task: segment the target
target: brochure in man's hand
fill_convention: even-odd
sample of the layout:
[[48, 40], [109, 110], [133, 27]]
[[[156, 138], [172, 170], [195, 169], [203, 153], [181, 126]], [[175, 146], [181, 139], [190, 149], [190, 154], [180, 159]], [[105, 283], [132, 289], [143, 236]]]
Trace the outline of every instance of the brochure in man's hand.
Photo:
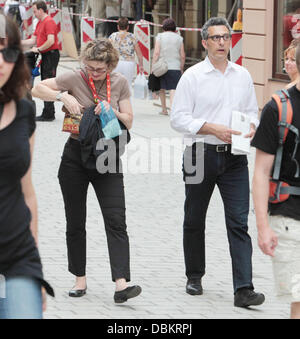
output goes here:
[[232, 130], [238, 131], [242, 133], [239, 135], [232, 135], [232, 144], [231, 153], [235, 155], [245, 155], [250, 154], [250, 138], [245, 138], [245, 135], [249, 134], [250, 130], [250, 128], [251, 120], [249, 115], [242, 113], [238, 111], [233, 111], [232, 114], [232, 122], [231, 126]]

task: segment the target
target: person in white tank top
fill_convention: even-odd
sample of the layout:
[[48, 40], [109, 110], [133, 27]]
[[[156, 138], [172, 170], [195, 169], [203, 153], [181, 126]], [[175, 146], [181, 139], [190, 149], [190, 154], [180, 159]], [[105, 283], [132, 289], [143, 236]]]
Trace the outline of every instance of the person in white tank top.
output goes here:
[[164, 115], [168, 115], [167, 107], [166, 102], [166, 96], [165, 91], [168, 90], [170, 91], [170, 106], [172, 106], [173, 99], [174, 97], [177, 84], [183, 72], [185, 61], [185, 53], [184, 48], [183, 39], [176, 31], [176, 24], [174, 20], [170, 18], [163, 20], [163, 28], [164, 32], [157, 35], [156, 40], [153, 57], [152, 66], [162, 57], [164, 58], [168, 65], [168, 72], [160, 78], [161, 85], [160, 96], [161, 101], [162, 105], [162, 111], [160, 114]]

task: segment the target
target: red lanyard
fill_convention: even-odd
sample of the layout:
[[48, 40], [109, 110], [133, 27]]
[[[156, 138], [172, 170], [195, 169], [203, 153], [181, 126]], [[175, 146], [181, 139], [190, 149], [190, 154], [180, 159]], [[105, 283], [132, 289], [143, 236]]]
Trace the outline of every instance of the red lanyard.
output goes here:
[[[89, 76], [89, 82], [90, 86], [94, 99], [95, 104], [98, 104], [101, 100], [98, 94], [97, 93], [95, 85], [93, 80], [91, 76]], [[110, 75], [108, 72], [106, 77], [107, 83], [107, 102], [110, 103], [111, 101], [111, 86]]]
[[[80, 72], [82, 77], [90, 88], [92, 92], [95, 104], [97, 104], [101, 101], [102, 101], [98, 94], [97, 93], [95, 85], [93, 80], [91, 76], [89, 76], [89, 80], [88, 81], [85, 75], [81, 70]], [[106, 77], [107, 83], [107, 102], [110, 103], [111, 101], [111, 82], [110, 75], [108, 72]]]

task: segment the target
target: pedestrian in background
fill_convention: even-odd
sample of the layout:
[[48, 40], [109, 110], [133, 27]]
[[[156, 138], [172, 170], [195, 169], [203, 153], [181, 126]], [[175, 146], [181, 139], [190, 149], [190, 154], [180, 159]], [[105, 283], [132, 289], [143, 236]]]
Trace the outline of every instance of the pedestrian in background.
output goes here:
[[296, 49], [300, 42], [300, 39], [294, 39], [291, 43], [289, 47], [284, 51], [285, 70], [289, 76], [291, 81], [286, 87], [287, 89], [292, 87], [297, 84], [299, 76], [299, 75], [296, 63]]
[[37, 319], [42, 318], [43, 304], [46, 308], [45, 293], [41, 291], [44, 286], [50, 295], [54, 296], [53, 290], [43, 278], [42, 267], [38, 249], [38, 226], [37, 205], [35, 192], [32, 182], [32, 167], [31, 163], [34, 146], [35, 116], [33, 105], [23, 98], [29, 86], [30, 76], [22, 50], [20, 36], [17, 25], [10, 19], [0, 15], [0, 146], [0, 286], [0, 291], [4, 290], [4, 296], [0, 294], [0, 319], [22, 319], [26, 318]]
[[[69, 271], [76, 276], [76, 284], [68, 294], [72, 297], [82, 297], [86, 292], [87, 287], [86, 272], [86, 200], [89, 183], [93, 185], [101, 208], [105, 224], [112, 275], [112, 279], [116, 284], [116, 291], [114, 297], [115, 303], [121, 303], [139, 295], [141, 291], [140, 286], [132, 286], [128, 287], [127, 283], [130, 279], [129, 254], [129, 242], [127, 232], [123, 175], [121, 172], [100, 174], [96, 168], [92, 169], [87, 168], [82, 161], [81, 154], [81, 146], [77, 134], [71, 134], [65, 146], [59, 171], [59, 179], [65, 205], [67, 228], [67, 239]], [[111, 106], [118, 119], [129, 129], [132, 125], [133, 115], [130, 100], [130, 89], [124, 76], [112, 71], [116, 67], [119, 58], [116, 50], [108, 39], [101, 39], [88, 42], [81, 53], [82, 71], [92, 87], [95, 86], [94, 96], [79, 70], [68, 72], [56, 78], [43, 81], [35, 87], [32, 92], [34, 96], [44, 100], [60, 100], [71, 114], [79, 115], [86, 109], [95, 105], [95, 96], [101, 99], [107, 108]], [[95, 109], [96, 114], [101, 114], [101, 102]]]
[[[105, 19], [106, 17], [106, 9], [105, 0], [88, 0], [87, 3], [85, 11], [86, 14], [97, 19]], [[101, 22], [96, 20], [95, 23], [95, 28], [96, 38], [102, 37], [105, 36], [105, 22]]]
[[[26, 15], [26, 10], [24, 6], [25, 5], [20, 4], [20, 0], [13, 0], [9, 1], [6, 1], [4, 9], [4, 13], [5, 15], [9, 15], [19, 28], [22, 38], [23, 30], [26, 34], [25, 38], [29, 35], [28, 28], [28, 21]], [[23, 27], [22, 27], [24, 24], [24, 30]]]
[[157, 35], [155, 45], [153, 56], [153, 65], [162, 57], [167, 62], [168, 66], [168, 70], [165, 74], [160, 77], [160, 86], [161, 88], [159, 94], [162, 106], [162, 111], [159, 113], [163, 115], [168, 115], [166, 100], [166, 90], [170, 91], [170, 106], [172, 106], [173, 100], [175, 93], [176, 87], [179, 81], [184, 69], [185, 59], [185, 52], [184, 48], [183, 39], [180, 35], [176, 33], [176, 24], [174, 20], [170, 18], [163, 20], [163, 28], [164, 32]]
[[119, 72], [125, 76], [128, 82], [130, 90], [132, 88], [132, 84], [133, 78], [135, 74], [135, 52], [138, 58], [139, 72], [143, 74], [144, 73], [143, 62], [143, 56], [139, 46], [136, 38], [133, 34], [128, 32], [129, 25], [128, 18], [122, 17], [118, 21], [118, 32], [112, 33], [109, 38], [119, 53], [120, 58], [117, 66], [114, 72]]
[[129, 21], [133, 21], [134, 17], [133, 10], [133, 4], [132, 0], [122, 0], [121, 6], [121, 10], [120, 17], [127, 17]]
[[[60, 57], [58, 38], [58, 30], [55, 21], [47, 13], [47, 4], [43, 1], [35, 1], [32, 6], [34, 15], [39, 21], [34, 33], [30, 39], [21, 41], [23, 46], [37, 46], [32, 48], [33, 53], [40, 53], [42, 58], [41, 67], [41, 80], [43, 80], [55, 77]], [[44, 108], [42, 114], [36, 118], [36, 121], [47, 122], [55, 120], [55, 112], [54, 103], [46, 101], [44, 103]]]
[[[121, 6], [122, 0], [105, 0], [106, 8], [106, 16], [108, 20], [112, 20], [117, 21], [121, 15]], [[106, 37], [109, 37], [112, 33], [117, 31], [117, 23], [115, 22], [106, 22]]]
[[[258, 122], [257, 118], [258, 108], [252, 79], [249, 73], [245, 68], [228, 61], [228, 57], [231, 41], [231, 28], [225, 18], [212, 18], [205, 23], [202, 29], [202, 43], [208, 54], [205, 60], [188, 69], [181, 78], [176, 89], [171, 115], [171, 126], [178, 131], [189, 135], [193, 141], [198, 135], [202, 135], [204, 139], [204, 166], [203, 181], [193, 184], [189, 179], [189, 173], [184, 171], [185, 189], [186, 195], [184, 209], [184, 250], [187, 280], [186, 293], [193, 295], [203, 294], [202, 279], [205, 273], [205, 230], [207, 209], [216, 184], [218, 187], [224, 204], [226, 224], [233, 270], [234, 306], [245, 307], [262, 304], [265, 299], [263, 294], [255, 293], [252, 281], [252, 243], [248, 231], [249, 197], [249, 178], [247, 157], [243, 155], [235, 155], [231, 154], [232, 135], [241, 133], [231, 129], [232, 111], [240, 111], [250, 116], [251, 120], [251, 129], [247, 137], [253, 137]], [[196, 149], [198, 144], [195, 141], [191, 149], [193, 160], [201, 161], [200, 156]], [[217, 228], [221, 225], [209, 225]]]
[[[300, 81], [299, 76], [297, 83], [288, 90], [293, 112], [293, 119], [284, 143], [283, 144], [281, 165], [278, 161], [277, 153], [280, 146], [279, 130], [278, 126], [279, 118], [278, 107], [274, 99], [268, 102], [263, 109], [260, 124], [252, 143], [256, 150], [255, 167], [253, 181], [253, 196], [258, 234], [258, 244], [263, 253], [272, 257], [273, 268], [277, 295], [291, 304], [291, 319], [300, 319], [300, 209], [300, 181], [299, 174], [300, 150], [295, 153], [295, 149], [300, 129], [300, 119], [299, 115], [300, 105]], [[292, 193], [276, 204], [269, 202], [270, 181], [276, 166], [280, 166], [278, 182], [285, 183], [298, 190], [298, 195]], [[295, 56], [297, 69], [300, 74], [300, 45], [298, 45]]]

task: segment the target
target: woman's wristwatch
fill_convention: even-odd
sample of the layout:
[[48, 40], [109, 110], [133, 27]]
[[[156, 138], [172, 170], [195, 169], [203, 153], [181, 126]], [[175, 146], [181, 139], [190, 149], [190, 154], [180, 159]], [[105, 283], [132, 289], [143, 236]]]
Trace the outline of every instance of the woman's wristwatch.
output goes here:
[[61, 101], [63, 94], [64, 93], [60, 92], [56, 95], [56, 100], [59, 101]]

